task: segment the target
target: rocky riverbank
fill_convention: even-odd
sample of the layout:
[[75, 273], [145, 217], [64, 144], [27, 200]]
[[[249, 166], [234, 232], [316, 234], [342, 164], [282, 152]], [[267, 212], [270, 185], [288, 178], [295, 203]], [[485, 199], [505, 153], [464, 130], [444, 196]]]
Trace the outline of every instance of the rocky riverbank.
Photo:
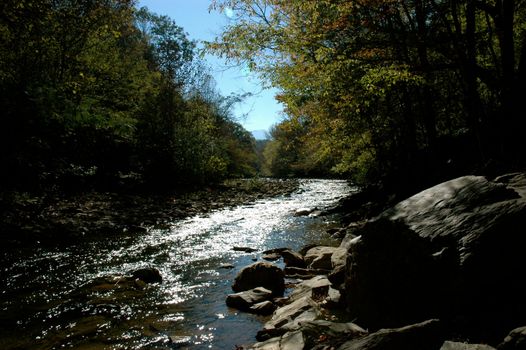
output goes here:
[[30, 244], [34, 242], [60, 244], [67, 238], [86, 239], [109, 235], [145, 233], [148, 227], [161, 227], [175, 220], [209, 212], [213, 210], [249, 203], [260, 199], [286, 195], [298, 190], [298, 180], [248, 179], [250, 180], [230, 180], [216, 186], [197, 191], [173, 193], [165, 195], [109, 193], [94, 192], [82, 193], [65, 197], [51, 194], [39, 195], [31, 195], [23, 193], [5, 194], [0, 198], [0, 238], [4, 247], [14, 244]]
[[[282, 256], [285, 266], [283, 270], [270, 263], [259, 262], [245, 268], [237, 275], [232, 288], [236, 293], [228, 296], [226, 304], [244, 311], [272, 315], [257, 336], [258, 342], [250, 349], [309, 349], [370, 350], [374, 349], [507, 350], [526, 349], [526, 313], [524, 273], [526, 262], [526, 173], [514, 173], [490, 180], [479, 176], [465, 176], [435, 186], [400, 202], [371, 219], [348, 224], [334, 233], [344, 236], [339, 247], [310, 246], [299, 252], [281, 248], [267, 253]], [[291, 294], [283, 297], [284, 286], [291, 283], [295, 285]], [[297, 284], [294, 279], [304, 279]]]

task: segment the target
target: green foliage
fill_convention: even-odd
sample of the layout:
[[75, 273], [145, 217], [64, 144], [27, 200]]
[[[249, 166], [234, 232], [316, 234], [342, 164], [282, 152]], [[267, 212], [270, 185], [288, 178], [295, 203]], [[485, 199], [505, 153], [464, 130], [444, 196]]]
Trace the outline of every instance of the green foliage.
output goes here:
[[[391, 0], [387, 1], [301, 0], [215, 0], [211, 8], [221, 11], [232, 10], [236, 15], [216, 40], [208, 44], [209, 51], [219, 54], [235, 63], [247, 65], [270, 84], [282, 90], [278, 99], [285, 104], [288, 119], [277, 126], [273, 141], [267, 147], [267, 170], [277, 175], [292, 173], [307, 174], [312, 171], [345, 174], [362, 183], [378, 181], [393, 174], [411, 181], [426, 173], [434, 173], [433, 166], [423, 158], [431, 157], [438, 167], [446, 165], [445, 160], [455, 158], [457, 154], [443, 154], [442, 141], [460, 134], [467, 135], [473, 151], [471, 158], [480, 163], [493, 160], [524, 165], [525, 157], [510, 159], [508, 155], [526, 147], [518, 132], [525, 124], [518, 111], [525, 105], [520, 93], [526, 82], [525, 2], [504, 0], [494, 1], [463, 1]], [[289, 130], [291, 123], [301, 120], [302, 136]], [[421, 166], [420, 175], [414, 171]], [[285, 129], [287, 136], [280, 134]]]
[[63, 0], [5, 0], [0, 7], [0, 108], [2, 112], [0, 140], [2, 171], [0, 181], [5, 187], [38, 188], [58, 186], [75, 190], [87, 185], [113, 189], [132, 174], [147, 186], [199, 185], [220, 180], [229, 176], [247, 176], [255, 173], [255, 156], [254, 141], [231, 117], [232, 100], [219, 96], [205, 65], [197, 58], [195, 44], [170, 18], [151, 13], [146, 8], [136, 9], [132, 0], [67, 1]]

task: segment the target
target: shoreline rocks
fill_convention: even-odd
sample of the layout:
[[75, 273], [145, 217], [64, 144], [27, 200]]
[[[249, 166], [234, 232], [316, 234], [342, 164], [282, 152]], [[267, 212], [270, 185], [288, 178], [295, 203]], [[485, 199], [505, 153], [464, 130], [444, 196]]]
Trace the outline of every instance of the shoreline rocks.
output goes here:
[[526, 258], [526, 173], [514, 173], [490, 180], [479, 176], [465, 176], [436, 185], [394, 205], [371, 219], [363, 221], [363, 211], [355, 215], [357, 221], [332, 232], [343, 237], [339, 247], [310, 246], [297, 253], [285, 250], [279, 252], [286, 262], [285, 275], [301, 279], [284, 303], [274, 311], [271, 318], [257, 335], [253, 349], [314, 349], [365, 350], [410, 349], [463, 350], [476, 349], [521, 350], [526, 348], [526, 285], [522, 279]]
[[285, 289], [284, 274], [282, 270], [277, 266], [267, 262], [257, 262], [242, 269], [236, 277], [232, 286], [232, 290], [235, 292], [241, 292], [259, 287], [263, 287], [271, 291], [274, 296], [282, 296]]

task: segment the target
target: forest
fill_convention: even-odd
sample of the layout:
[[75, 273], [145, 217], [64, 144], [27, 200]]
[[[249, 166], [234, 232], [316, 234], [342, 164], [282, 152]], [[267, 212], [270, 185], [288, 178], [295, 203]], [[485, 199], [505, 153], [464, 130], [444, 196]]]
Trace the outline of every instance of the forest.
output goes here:
[[53, 189], [64, 192], [93, 189], [105, 190], [135, 188], [157, 190], [188, 186], [198, 186], [230, 177], [256, 176], [257, 158], [254, 139], [231, 115], [232, 106], [244, 96], [220, 96], [207, 65], [199, 56], [196, 45], [174, 21], [167, 17], [152, 13], [145, 8], [138, 9], [134, 0], [85, 0], [81, 1], [31, 0], [15, 1], [7, 0], [0, 5], [0, 109], [3, 113], [0, 135], [2, 188], [9, 190], [36, 191]]
[[285, 119], [271, 129], [271, 141], [260, 146], [232, 115], [232, 106], [241, 101], [243, 96], [221, 96], [195, 42], [171, 19], [139, 7], [133, 0], [21, 0], [5, 0], [0, 6], [0, 40], [1, 179], [2, 188], [20, 190], [144, 187], [153, 189], [201, 185], [232, 177], [272, 176], [279, 177], [341, 177], [360, 185], [379, 183], [391, 186], [421, 187], [462, 173], [490, 173], [523, 168], [525, 160], [523, 88], [526, 82], [526, 8], [523, 0], [358, 0], [214, 0], [209, 7], [214, 11], [231, 11], [235, 16], [216, 40], [206, 43], [206, 51], [226, 58], [230, 63], [244, 65], [280, 92], [276, 97], [285, 107]]
[[267, 83], [280, 89], [279, 99], [286, 107], [287, 118], [273, 128], [271, 142], [265, 150], [267, 166], [275, 175], [318, 176], [327, 174], [348, 178], [359, 184], [383, 183], [387, 187], [410, 191], [465, 173], [495, 174], [502, 170], [523, 169], [525, 158], [524, 125], [526, 70], [526, 2], [519, 0], [361, 0], [216, 0], [212, 7], [217, 10], [233, 9], [237, 16], [215, 41], [208, 43], [209, 50], [239, 64], [246, 64], [263, 77]]

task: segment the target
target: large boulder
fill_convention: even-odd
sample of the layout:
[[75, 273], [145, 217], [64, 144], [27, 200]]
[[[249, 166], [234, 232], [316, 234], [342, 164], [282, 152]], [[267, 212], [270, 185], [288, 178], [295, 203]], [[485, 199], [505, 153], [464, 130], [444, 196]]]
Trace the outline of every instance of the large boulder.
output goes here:
[[395, 349], [414, 350], [428, 350], [439, 349], [442, 342], [443, 333], [439, 320], [429, 320], [424, 322], [395, 329], [381, 329], [376, 332], [363, 337], [351, 340], [346, 342], [337, 349], [339, 350], [391, 350]]
[[345, 280], [346, 299], [351, 316], [356, 318], [359, 324], [368, 327], [396, 327], [434, 317], [455, 320], [457, 327], [464, 327], [466, 331], [478, 332], [477, 336], [494, 340], [504, 338], [503, 331], [523, 324], [526, 320], [526, 287], [521, 278], [526, 261], [526, 174], [517, 173], [500, 177], [491, 181], [481, 176], [465, 176], [436, 185], [405, 200], [387, 210], [355, 232], [359, 237], [350, 241]]
[[498, 350], [522, 350], [526, 349], [526, 325], [512, 330], [506, 337], [502, 343], [498, 346]]
[[272, 291], [273, 295], [276, 296], [283, 295], [285, 288], [283, 271], [275, 265], [265, 262], [257, 262], [242, 269], [236, 277], [232, 288], [234, 292], [240, 292], [256, 288], [257, 287], [263, 287]]

